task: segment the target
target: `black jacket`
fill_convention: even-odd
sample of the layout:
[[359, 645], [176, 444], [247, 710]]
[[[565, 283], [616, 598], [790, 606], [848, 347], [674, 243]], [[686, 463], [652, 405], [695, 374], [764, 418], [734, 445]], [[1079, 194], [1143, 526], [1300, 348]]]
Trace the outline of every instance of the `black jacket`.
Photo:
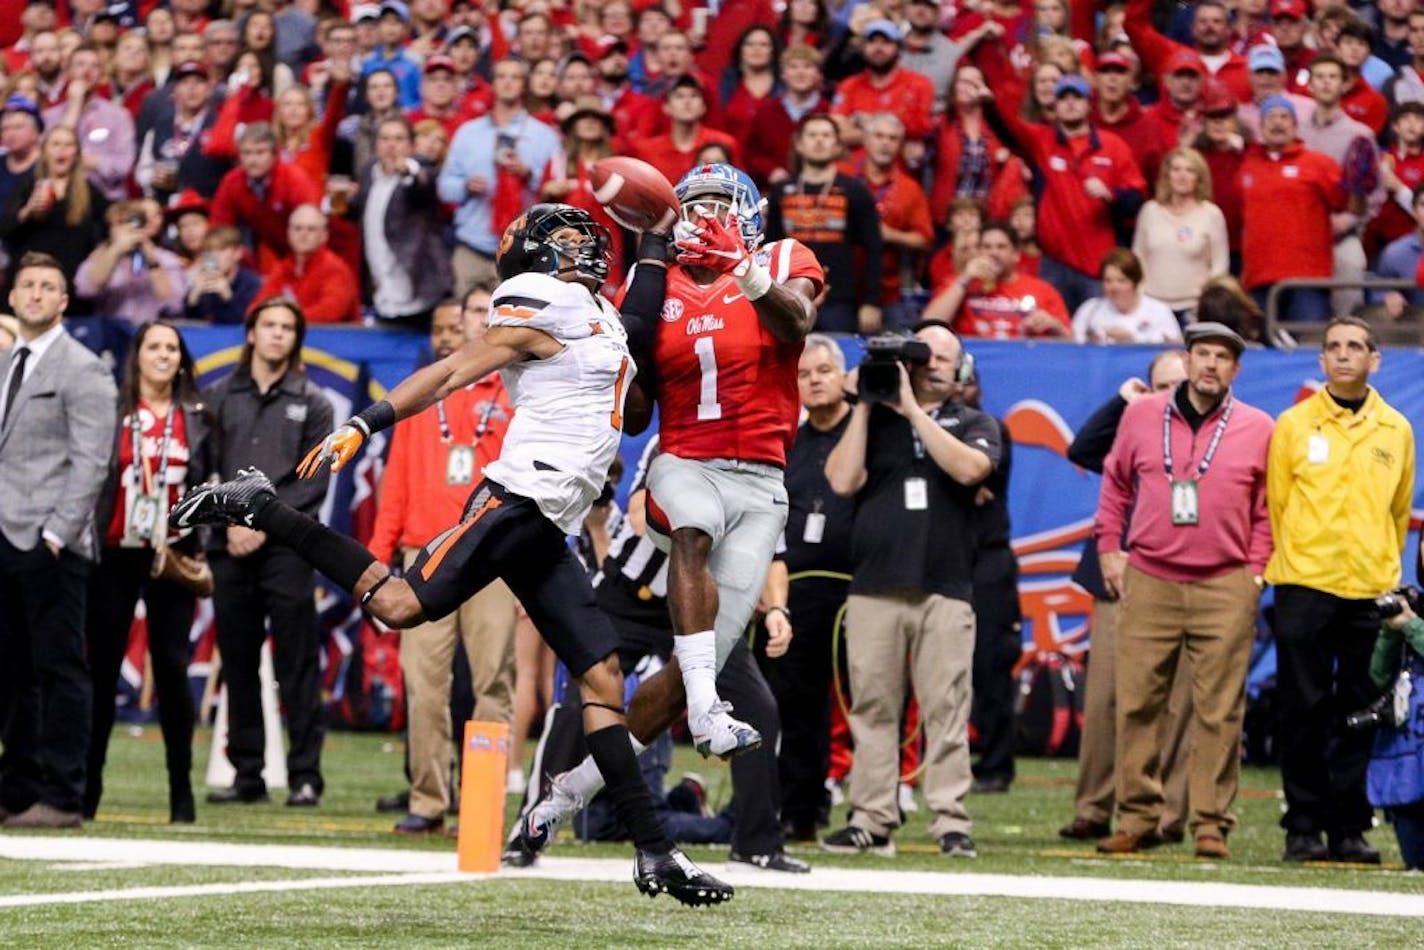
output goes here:
[[[389, 199], [384, 220], [384, 233], [400, 267], [409, 276], [415, 301], [437, 302], [447, 295], [453, 280], [449, 247], [445, 240], [446, 224], [436, 189], [437, 167], [417, 159], [417, 171], [402, 178]], [[372, 164], [361, 176], [360, 188], [350, 207], [349, 217], [359, 230], [363, 227], [363, 217], [376, 166]], [[369, 296], [374, 297], [372, 281], [366, 256], [363, 255], [363, 282]]]
[[[1068, 449], [1068, 459], [1083, 468], [1101, 474], [1107, 457], [1113, 445], [1122, 416], [1128, 404], [1120, 395], [1114, 395], [1110, 400], [1097, 409], [1081, 427]], [[1091, 534], [1084, 546], [1079, 563], [1072, 576], [1073, 581], [1100, 599], [1111, 599], [1102, 577], [1095, 536]]]

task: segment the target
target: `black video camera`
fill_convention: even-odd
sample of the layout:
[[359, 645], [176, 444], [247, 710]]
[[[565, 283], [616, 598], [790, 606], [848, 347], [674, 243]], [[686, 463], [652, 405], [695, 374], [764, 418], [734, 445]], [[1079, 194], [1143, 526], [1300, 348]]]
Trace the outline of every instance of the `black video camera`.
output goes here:
[[1356, 731], [1370, 730], [1379, 727], [1391, 728], [1397, 726], [1394, 710], [1394, 693], [1390, 691], [1379, 696], [1369, 706], [1345, 716], [1345, 724], [1348, 729]]
[[1402, 613], [1406, 604], [1415, 614], [1421, 614], [1420, 590], [1408, 584], [1387, 593], [1378, 598], [1375, 603], [1382, 620], [1395, 617]]
[[866, 340], [864, 355], [858, 369], [858, 397], [868, 402], [896, 402], [899, 397], [900, 387], [899, 366], [926, 365], [931, 357], [928, 344], [914, 338], [893, 334], [882, 334]]

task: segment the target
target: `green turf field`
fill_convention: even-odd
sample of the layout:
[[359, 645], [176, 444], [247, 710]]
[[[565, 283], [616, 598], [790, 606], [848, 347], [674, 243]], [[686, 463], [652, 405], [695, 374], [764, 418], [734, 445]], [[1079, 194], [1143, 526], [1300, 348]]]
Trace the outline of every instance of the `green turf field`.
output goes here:
[[[0, 946], [89, 946], [332, 945], [611, 947], [630, 946], [862, 946], [1184, 946], [1419, 945], [1424, 928], [1417, 919], [1113, 902], [1115, 879], [1283, 885], [1424, 894], [1424, 875], [1385, 870], [1281, 865], [1276, 771], [1249, 770], [1237, 809], [1243, 825], [1230, 841], [1234, 860], [1220, 865], [1194, 860], [1187, 846], [1163, 848], [1145, 858], [1100, 860], [1089, 845], [1063, 842], [1054, 833], [1071, 809], [1073, 763], [1064, 761], [1021, 762], [1022, 779], [1008, 795], [971, 797], [979, 859], [942, 859], [925, 832], [926, 816], [915, 814], [897, 837], [901, 852], [895, 859], [826, 856], [811, 849], [795, 849], [818, 867], [1101, 878], [1104, 902], [874, 893], [836, 893], [743, 888], [727, 907], [691, 911], [662, 898], [650, 902], [627, 884], [504, 879], [444, 885], [301, 888], [303, 879], [343, 877], [342, 872], [228, 867], [74, 867], [58, 861], [0, 860], [0, 898], [138, 887], [290, 880], [287, 891], [0, 908]], [[391, 737], [337, 733], [327, 738], [327, 795], [317, 811], [285, 809], [280, 792], [272, 805], [211, 807], [200, 802], [197, 826], [168, 827], [162, 747], [155, 726], [134, 734], [120, 726], [111, 745], [104, 808], [84, 834], [103, 837], [454, 851], [450, 838], [403, 839], [388, 833], [395, 817], [374, 812], [375, 797], [401, 787], [402, 747]], [[714, 804], [728, 795], [726, 767], [680, 748], [677, 762], [704, 776]], [[554, 857], [629, 858], [627, 847], [558, 841], [549, 852]], [[1399, 865], [1392, 833], [1384, 826], [1370, 836], [1390, 864]], [[694, 860], [715, 865], [726, 856], [723, 848], [687, 848]], [[195, 751], [201, 777], [210, 738], [202, 732]]]

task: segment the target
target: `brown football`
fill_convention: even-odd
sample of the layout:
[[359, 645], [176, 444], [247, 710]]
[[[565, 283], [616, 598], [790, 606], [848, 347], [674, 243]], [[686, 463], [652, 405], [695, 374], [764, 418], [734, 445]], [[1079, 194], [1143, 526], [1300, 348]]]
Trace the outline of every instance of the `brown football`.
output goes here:
[[621, 225], [635, 231], [644, 231], [656, 228], [670, 228], [678, 216], [678, 202], [672, 186], [661, 172], [648, 163], [631, 157], [615, 156], [595, 162], [591, 174], [594, 196], [611, 216]]

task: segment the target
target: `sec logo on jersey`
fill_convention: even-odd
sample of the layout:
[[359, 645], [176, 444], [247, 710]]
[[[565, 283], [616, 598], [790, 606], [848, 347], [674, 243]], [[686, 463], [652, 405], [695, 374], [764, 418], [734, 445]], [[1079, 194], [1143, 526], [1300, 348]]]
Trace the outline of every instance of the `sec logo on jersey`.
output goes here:
[[662, 308], [661, 315], [662, 319], [667, 322], [675, 322], [682, 318], [684, 311], [684, 305], [682, 300], [670, 297], [665, 300]]

